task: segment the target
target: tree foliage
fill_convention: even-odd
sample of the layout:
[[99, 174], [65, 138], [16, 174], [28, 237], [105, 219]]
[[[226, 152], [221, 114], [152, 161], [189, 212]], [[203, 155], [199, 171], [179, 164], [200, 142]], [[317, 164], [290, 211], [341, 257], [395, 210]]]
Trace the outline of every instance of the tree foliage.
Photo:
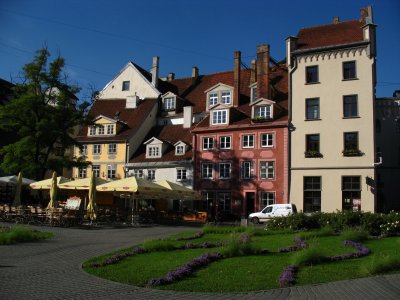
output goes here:
[[1, 168], [10, 173], [23, 172], [24, 176], [36, 179], [42, 179], [47, 170], [54, 170], [61, 173], [63, 167], [69, 168], [79, 163], [64, 154], [74, 145], [79, 146], [74, 138], [74, 134], [80, 125], [88, 124], [87, 112], [90, 102], [78, 103], [75, 95], [80, 89], [75, 86], [70, 86], [67, 82], [67, 77], [64, 73], [65, 59], [58, 57], [50, 62], [49, 58], [50, 54], [46, 48], [37, 51], [34, 60], [23, 67], [23, 81], [15, 85], [13, 92], [13, 100], [6, 105], [0, 107], [0, 128], [6, 131], [14, 132], [17, 136], [17, 142], [4, 146], [0, 151], [2, 158]]

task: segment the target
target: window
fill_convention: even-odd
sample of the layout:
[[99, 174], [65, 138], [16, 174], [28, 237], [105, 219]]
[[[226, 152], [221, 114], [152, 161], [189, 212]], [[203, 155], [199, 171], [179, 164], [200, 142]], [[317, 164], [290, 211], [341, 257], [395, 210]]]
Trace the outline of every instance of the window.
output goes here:
[[314, 152], [319, 153], [320, 151], [319, 147], [320, 143], [320, 135], [318, 134], [309, 134], [307, 135], [306, 136], [306, 154], [309, 153]]
[[93, 144], [93, 155], [100, 155], [101, 153], [101, 144]]
[[93, 172], [95, 177], [100, 177], [100, 165], [92, 165], [92, 172]]
[[275, 204], [275, 193], [273, 192], [262, 192], [261, 195], [261, 203], [264, 207], [270, 205]]
[[257, 100], [258, 95], [257, 86], [255, 86], [251, 88], [251, 102], [253, 102]]
[[85, 167], [79, 167], [78, 170], [78, 177], [81, 178], [86, 178], [87, 176], [87, 168]]
[[114, 125], [110, 124], [108, 125], [107, 126], [107, 134], [110, 135], [114, 134]]
[[306, 68], [306, 83], [318, 83], [319, 79], [318, 72], [318, 66], [309, 66], [307, 67]]
[[348, 133], [344, 133], [344, 150], [359, 150], [358, 147], [358, 132], [346, 132]]
[[252, 172], [251, 167], [252, 169], [252, 162], [250, 161], [243, 161], [241, 164], [241, 178], [244, 179], [251, 179]]
[[129, 91], [130, 87], [130, 81], [123, 81], [122, 84], [122, 91]]
[[202, 179], [213, 179], [213, 164], [211, 163], [203, 163], [202, 166]]
[[273, 179], [274, 177], [274, 162], [272, 161], [261, 161], [260, 164], [260, 179]]
[[148, 157], [159, 157], [160, 155], [159, 147], [157, 146], [149, 146], [148, 149]]
[[254, 134], [251, 134], [247, 135], [243, 135], [242, 138], [242, 148], [254, 148]]
[[151, 170], [153, 169], [147, 171], [147, 180], [151, 180], [151, 181], [155, 180], [155, 170]]
[[115, 179], [116, 177], [116, 172], [115, 165], [107, 165], [107, 178], [110, 179]]
[[117, 145], [114, 143], [110, 144], [108, 144], [108, 154], [116, 154], [117, 150]]
[[321, 177], [304, 177], [304, 183], [303, 181], [304, 187], [303, 185], [304, 201], [303, 208], [304, 212], [320, 212], [321, 210]]
[[231, 177], [231, 164], [229, 163], [220, 163], [219, 166], [219, 178], [222, 179], [230, 179]]
[[86, 156], [88, 152], [87, 153], [88, 149], [87, 145], [82, 145], [82, 149], [80, 151], [80, 155], [85, 155]]
[[221, 103], [224, 104], [231, 104], [231, 92], [227, 91], [223, 91], [221, 94]]
[[177, 169], [177, 175], [176, 180], [179, 181], [186, 181], [187, 179], [187, 170], [185, 169]]
[[267, 119], [272, 118], [272, 106], [270, 105], [266, 105], [268, 106], [259, 106], [255, 107], [255, 117], [258, 118], [265, 118]]
[[105, 131], [105, 129], [103, 125], [99, 125], [98, 128], [98, 134], [100, 135], [104, 135]]
[[176, 149], [175, 154], [177, 155], [181, 155], [185, 154], [185, 147], [183, 145], [179, 145], [175, 147], [177, 148]]
[[357, 95], [348, 95], [343, 97], [343, 113], [345, 118], [356, 117], [358, 117], [358, 99]]
[[217, 196], [218, 198], [218, 210], [227, 211], [231, 211], [231, 193], [227, 192], [219, 192]]
[[212, 150], [214, 146], [214, 139], [211, 137], [205, 137], [202, 139], [203, 149], [204, 150]]
[[96, 127], [94, 126], [90, 126], [89, 129], [89, 135], [96, 135]]
[[215, 193], [213, 192], [202, 192], [202, 199], [203, 197], [202, 206], [203, 206], [202, 209], [207, 212], [213, 203], [215, 198]]
[[218, 124], [227, 124], [227, 110], [216, 110], [212, 112], [212, 123], [213, 125]]
[[218, 93], [210, 93], [209, 96], [209, 107], [216, 105], [218, 102]]
[[355, 61], [352, 61], [348, 62], [343, 62], [343, 79], [345, 80], [352, 79], [356, 79], [356, 63]]
[[319, 98], [308, 98], [310, 99], [306, 99], [306, 120], [316, 120], [320, 119], [319, 100]]
[[175, 108], [175, 98], [173, 97], [169, 98], [165, 98], [164, 101], [164, 109], [167, 110], [174, 110]]
[[221, 136], [220, 139], [220, 149], [231, 149], [231, 136]]
[[261, 147], [273, 147], [274, 140], [273, 142], [273, 140], [274, 134], [270, 133], [263, 133], [260, 135]]
[[343, 176], [342, 179], [342, 209], [344, 210], [348, 210], [357, 211], [361, 210], [361, 177], [359, 176]]
[[144, 177], [143, 172], [143, 170], [141, 169], [135, 169], [133, 172], [133, 176], [136, 178], [142, 178]]

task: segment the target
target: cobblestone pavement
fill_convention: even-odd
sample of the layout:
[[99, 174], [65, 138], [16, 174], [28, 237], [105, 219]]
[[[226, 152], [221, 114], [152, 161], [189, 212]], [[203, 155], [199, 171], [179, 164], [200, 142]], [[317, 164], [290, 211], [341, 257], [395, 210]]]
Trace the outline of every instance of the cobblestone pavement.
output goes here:
[[198, 293], [163, 291], [154, 289], [147, 289], [108, 281], [86, 274], [81, 268], [82, 262], [91, 257], [108, 252], [112, 250], [138, 244], [149, 238], [155, 238], [194, 229], [189, 227], [156, 226], [145, 228], [99, 229], [84, 230], [80, 229], [41, 227], [37, 229], [50, 231], [55, 234], [53, 239], [34, 243], [23, 243], [15, 245], [0, 246], [0, 299], [4, 300], [13, 299], [140, 299], [250, 299], [380, 299], [400, 299], [400, 274], [383, 276], [315, 285], [310, 285], [256, 292], [242, 293]]

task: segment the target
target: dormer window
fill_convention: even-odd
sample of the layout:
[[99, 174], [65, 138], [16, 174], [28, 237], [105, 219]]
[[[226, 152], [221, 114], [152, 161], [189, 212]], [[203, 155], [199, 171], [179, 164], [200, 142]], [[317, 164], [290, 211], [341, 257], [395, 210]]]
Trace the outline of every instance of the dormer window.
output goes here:
[[268, 119], [272, 118], [272, 109], [271, 105], [267, 105], [265, 106], [261, 106], [255, 107], [255, 117], [258, 118], [263, 118]]
[[160, 147], [158, 146], [148, 146], [147, 157], [160, 157]]
[[221, 103], [224, 104], [231, 104], [231, 92], [229, 91], [222, 91], [221, 94]]
[[184, 146], [182, 145], [180, 145], [176, 147], [176, 155], [183, 155], [184, 153]]
[[122, 84], [122, 91], [129, 91], [130, 87], [130, 81], [123, 81]]
[[96, 135], [96, 128], [94, 126], [90, 126], [89, 129], [89, 135]]
[[209, 107], [216, 105], [218, 102], [218, 93], [210, 93], [209, 96]]
[[228, 110], [226, 109], [222, 110], [216, 110], [212, 111], [212, 125], [228, 124]]
[[105, 131], [105, 129], [103, 125], [100, 125], [98, 128], [98, 134], [100, 135], [104, 135]]
[[114, 134], [114, 125], [110, 124], [108, 124], [107, 127], [107, 134], [110, 135]]
[[251, 102], [257, 101], [256, 100], [258, 96], [257, 87], [257, 85], [253, 85], [255, 86], [251, 87]]
[[168, 111], [171, 110], [175, 110], [176, 105], [175, 104], [175, 98], [173, 97], [168, 97], [170, 98], [165, 98], [164, 101], [164, 110]]

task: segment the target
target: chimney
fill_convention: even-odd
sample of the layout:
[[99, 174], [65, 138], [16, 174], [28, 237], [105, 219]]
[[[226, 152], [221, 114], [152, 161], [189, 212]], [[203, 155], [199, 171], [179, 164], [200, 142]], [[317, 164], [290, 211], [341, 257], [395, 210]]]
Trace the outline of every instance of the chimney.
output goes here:
[[270, 48], [268, 44], [263, 44], [258, 46], [257, 47], [257, 87], [258, 95], [260, 98], [264, 98], [268, 99], [269, 97], [269, 54]]
[[193, 107], [191, 106], [186, 106], [185, 105], [183, 114], [184, 118], [183, 128], [191, 128], [193, 119]]
[[171, 72], [168, 74], [168, 76], [167, 80], [170, 81], [174, 80], [175, 78], [175, 73]]
[[195, 85], [197, 81], [199, 75], [199, 71], [198, 67], [194, 66], [193, 68], [192, 66], [192, 85]]
[[297, 37], [289, 36], [286, 40], [286, 64], [289, 68], [290, 67], [293, 65], [292, 52], [296, 50], [297, 48]]
[[154, 56], [153, 58], [153, 62], [151, 70], [152, 80], [152, 85], [156, 88], [158, 87], [158, 83], [159, 65], [159, 58], [158, 56]]
[[252, 60], [251, 63], [251, 71], [250, 84], [252, 84], [256, 82], [257, 81], [256, 74], [256, 60]]
[[332, 24], [336, 24], [340, 23], [339, 16], [335, 16], [334, 18], [333, 16]]
[[233, 105], [234, 107], [238, 107], [239, 106], [240, 92], [240, 79], [241, 59], [241, 52], [239, 51], [235, 51], [234, 56], [234, 86]]
[[127, 96], [126, 101], [126, 108], [136, 108], [138, 104], [139, 100], [139, 97], [135, 94], [136, 95]]
[[367, 24], [373, 24], [373, 15], [372, 6], [366, 6], [368, 7], [361, 8], [360, 11], [361, 18], [360, 20], [361, 22], [365, 22]]

